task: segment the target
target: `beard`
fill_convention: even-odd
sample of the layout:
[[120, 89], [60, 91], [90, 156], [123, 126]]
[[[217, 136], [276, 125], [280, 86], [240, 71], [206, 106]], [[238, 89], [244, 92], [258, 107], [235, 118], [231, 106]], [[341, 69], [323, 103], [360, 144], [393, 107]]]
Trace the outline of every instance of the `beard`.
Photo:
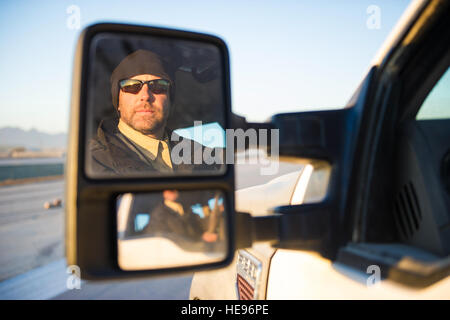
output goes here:
[[[166, 125], [169, 112], [169, 105], [164, 103], [163, 105], [156, 105], [147, 104], [131, 110], [127, 108], [121, 108], [120, 116], [121, 120], [125, 122], [129, 126], [135, 130], [143, 134], [159, 138], [160, 135], [163, 134]], [[144, 111], [144, 110], [149, 112], [140, 112], [137, 110]]]
[[155, 113], [146, 114], [140, 115], [142, 114], [137, 113], [132, 117], [131, 121], [127, 124], [137, 131], [141, 132], [142, 134], [149, 135], [156, 134], [165, 129], [166, 123], [166, 119], [162, 113], [153, 112]]

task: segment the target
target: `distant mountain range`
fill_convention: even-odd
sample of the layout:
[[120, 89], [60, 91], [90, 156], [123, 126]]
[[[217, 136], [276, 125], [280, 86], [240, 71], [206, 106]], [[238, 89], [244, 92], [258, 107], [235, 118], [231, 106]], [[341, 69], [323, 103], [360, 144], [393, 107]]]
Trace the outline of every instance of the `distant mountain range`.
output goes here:
[[10, 147], [23, 147], [30, 150], [55, 149], [66, 149], [67, 145], [67, 134], [63, 133], [56, 134], [52, 134], [41, 132], [35, 129], [27, 130], [29, 131], [18, 128], [12, 127], [4, 127], [0, 129], [0, 147], [3, 149]]

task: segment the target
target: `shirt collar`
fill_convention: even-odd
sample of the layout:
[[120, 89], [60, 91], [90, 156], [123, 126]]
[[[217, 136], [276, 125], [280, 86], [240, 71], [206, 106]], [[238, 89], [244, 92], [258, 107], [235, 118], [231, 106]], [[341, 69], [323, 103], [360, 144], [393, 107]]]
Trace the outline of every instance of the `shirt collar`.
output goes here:
[[165, 132], [164, 140], [160, 140], [149, 137], [136, 130], [132, 128], [120, 119], [118, 126], [119, 131], [129, 139], [141, 147], [149, 151], [152, 156], [151, 160], [155, 160], [158, 153], [159, 143], [162, 143], [168, 145], [167, 140], [167, 135]]

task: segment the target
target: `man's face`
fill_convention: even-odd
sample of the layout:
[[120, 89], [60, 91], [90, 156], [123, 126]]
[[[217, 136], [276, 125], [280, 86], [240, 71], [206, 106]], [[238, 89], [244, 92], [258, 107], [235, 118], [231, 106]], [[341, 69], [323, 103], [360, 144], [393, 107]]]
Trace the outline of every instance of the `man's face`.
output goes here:
[[[140, 91], [136, 94], [129, 93], [119, 90], [119, 97], [118, 108], [121, 120], [134, 129], [146, 135], [149, 135], [155, 138], [161, 138], [165, 128], [170, 109], [170, 100], [166, 93], [159, 94], [155, 94], [150, 91], [147, 84], [144, 84]], [[160, 79], [160, 77], [149, 74], [144, 74], [135, 76], [129, 79], [134, 79], [146, 81], [156, 79]]]
[[178, 191], [176, 190], [164, 190], [163, 192], [163, 196], [165, 200], [174, 201], [176, 201], [178, 198]]

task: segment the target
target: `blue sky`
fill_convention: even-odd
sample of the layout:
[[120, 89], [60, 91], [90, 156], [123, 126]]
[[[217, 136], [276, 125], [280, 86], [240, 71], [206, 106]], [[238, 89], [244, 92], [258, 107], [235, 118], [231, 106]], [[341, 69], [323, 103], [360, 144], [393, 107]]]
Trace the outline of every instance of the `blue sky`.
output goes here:
[[[20, 127], [27, 130], [33, 128], [52, 133], [68, 131], [72, 65], [76, 41], [81, 31], [67, 28], [67, 21], [70, 15], [66, 11], [69, 6], [75, 5], [80, 8], [81, 28], [96, 22], [121, 22], [177, 28], [213, 34], [223, 38], [230, 49], [233, 111], [245, 116], [252, 121], [263, 121], [272, 114], [280, 112], [299, 111], [303, 109], [341, 107], [347, 102], [368, 67], [370, 61], [410, 1], [406, 0], [334, 1], [329, 0], [281, 1], [125, 1], [30, 1], [2, 1], [0, 5], [0, 68], [1, 72], [0, 83], [0, 127], [9, 126]], [[380, 7], [380, 29], [368, 29], [366, 23], [370, 15], [366, 11], [371, 4]]]

